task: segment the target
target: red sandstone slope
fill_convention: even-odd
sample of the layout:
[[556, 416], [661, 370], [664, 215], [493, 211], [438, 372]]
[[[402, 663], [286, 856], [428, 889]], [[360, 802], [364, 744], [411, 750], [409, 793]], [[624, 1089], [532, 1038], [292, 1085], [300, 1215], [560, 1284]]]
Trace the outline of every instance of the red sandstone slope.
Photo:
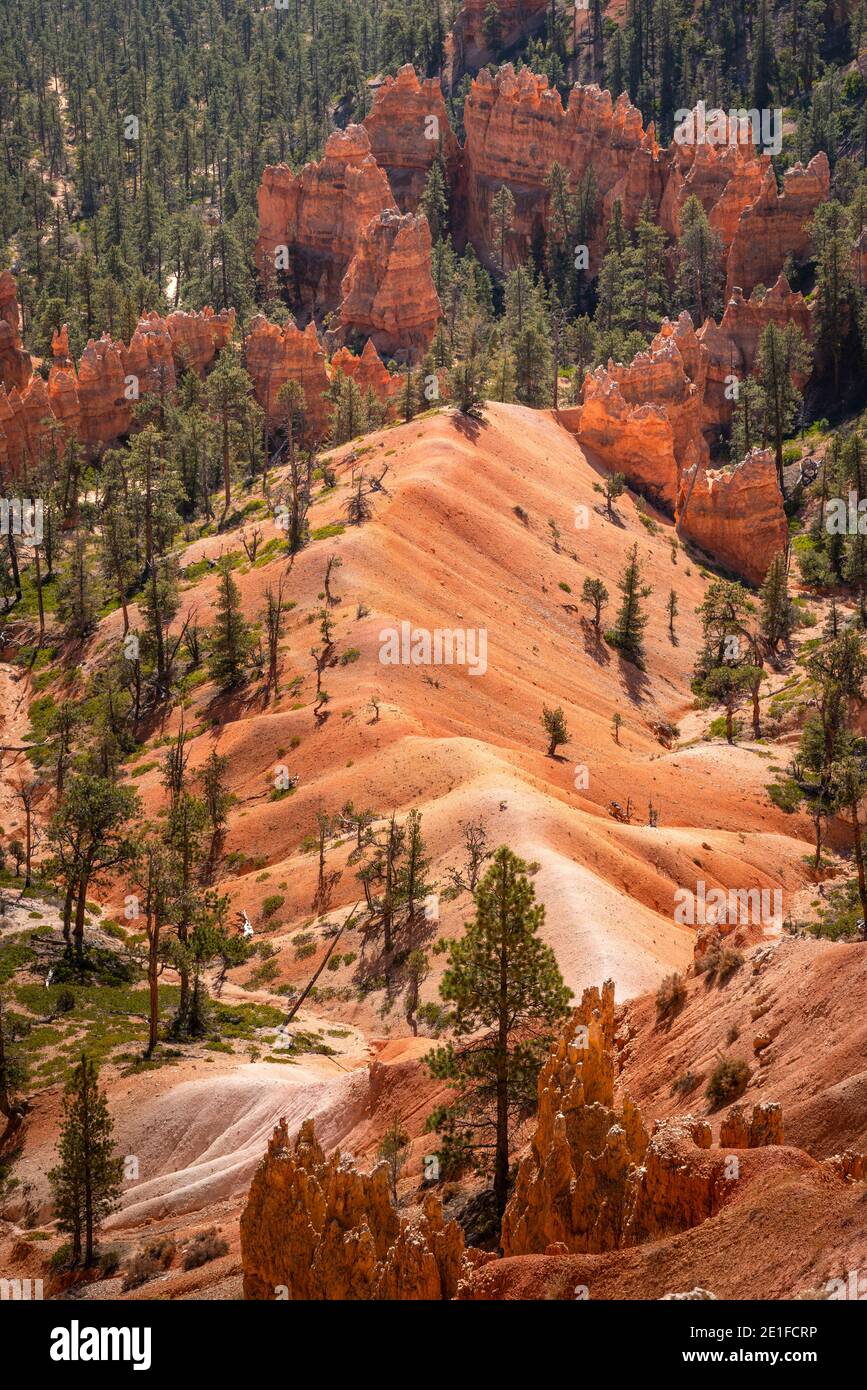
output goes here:
[[[592, 488], [598, 477], [573, 439], [547, 413], [490, 405], [484, 425], [469, 427], [446, 412], [368, 437], [363, 466], [373, 475], [390, 466], [371, 522], [304, 549], [295, 559], [287, 592], [295, 602], [283, 669], [302, 680], [297, 694], [264, 711], [256, 700], [231, 712], [227, 724], [193, 740], [193, 767], [215, 747], [230, 758], [230, 781], [238, 800], [225, 850], [266, 859], [269, 883], [249, 873], [228, 882], [234, 903], [256, 913], [276, 881], [286, 881], [286, 930], [310, 909], [315, 865], [301, 847], [321, 807], [334, 810], [348, 800], [380, 811], [421, 807], [437, 871], [458, 860], [459, 821], [481, 814], [494, 844], [505, 841], [540, 864], [536, 890], [549, 906], [548, 932], [571, 984], [580, 985], [613, 972], [622, 993], [635, 993], [690, 956], [692, 934], [672, 923], [673, 888], [695, 874], [694, 859], [714, 881], [796, 887], [803, 877], [798, 825], [769, 807], [763, 759], [746, 749], [706, 745], [666, 753], [652, 729], [662, 720], [679, 720], [692, 704], [684, 656], [697, 642], [695, 607], [706, 583], [682, 555], [672, 564], [671, 529], [660, 520], [656, 534], [645, 530], [631, 501], [619, 504], [620, 521], [607, 521]], [[581, 585], [586, 575], [601, 575], [613, 596], [626, 549], [634, 539], [650, 586], [647, 674], [636, 672], [582, 625]], [[381, 632], [404, 621], [423, 627], [486, 629], [488, 670], [477, 678], [461, 668], [381, 665]], [[315, 716], [309, 614], [318, 609], [325, 560], [332, 551], [341, 558], [334, 620], [337, 654], [349, 650], [358, 656], [327, 671], [328, 717]], [[546, 758], [540, 720], [543, 704], [563, 704], [572, 736], [561, 760]], [[314, 530], [343, 520], [351, 464], [342, 465], [336, 454], [340, 486], [312, 514]], [[245, 608], [254, 617], [280, 564], [237, 574]], [[357, 893], [345, 848], [332, 856], [342, 873], [334, 907], [351, 905]], [[216, 582], [210, 575], [184, 596], [207, 625]], [[672, 584], [680, 595], [682, 649], [670, 640], [663, 607]], [[284, 761], [299, 784], [290, 799], [270, 801], [274, 766]], [[136, 779], [149, 811], [161, 803], [160, 776], [156, 769]], [[185, 562], [235, 547], [231, 534], [192, 545]], [[630, 798], [636, 811], [633, 825], [619, 825], [607, 815], [608, 801]], [[212, 693], [204, 686], [186, 717], [189, 729], [207, 712]], [[119, 613], [102, 623], [100, 643], [120, 633]], [[456, 927], [463, 909], [447, 903], [441, 909], [449, 931]], [[615, 709], [625, 720], [618, 745], [610, 732]], [[650, 800], [661, 812], [657, 830], [645, 824]], [[576, 508], [586, 508], [589, 529], [575, 529]], [[280, 967], [294, 980], [306, 970], [285, 960]], [[381, 698], [381, 718], [374, 722], [368, 700]]]

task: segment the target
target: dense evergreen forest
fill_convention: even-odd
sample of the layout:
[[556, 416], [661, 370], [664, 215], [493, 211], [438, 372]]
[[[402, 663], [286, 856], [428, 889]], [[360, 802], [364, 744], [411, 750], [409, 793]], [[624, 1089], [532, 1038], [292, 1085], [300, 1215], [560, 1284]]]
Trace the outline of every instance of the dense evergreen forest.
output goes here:
[[[256, 225], [255, 191], [265, 163], [286, 160], [294, 167], [319, 155], [329, 129], [365, 115], [370, 103], [369, 79], [410, 62], [428, 76], [440, 71], [456, 0], [289, 0], [261, 8], [244, 0], [59, 0], [15, 0], [0, 16], [0, 242], [20, 281], [29, 347], [45, 354], [53, 328], [68, 320], [73, 354], [102, 329], [127, 338], [140, 311], [159, 305], [236, 307], [242, 319], [254, 308], [256, 289], [252, 252]], [[742, 0], [727, 8], [684, 0], [631, 0], [622, 28], [593, 8], [601, 39], [592, 49], [574, 48], [574, 15], [554, 3], [545, 29], [510, 58], [544, 72], [566, 93], [573, 77], [600, 78], [616, 93], [624, 89], [668, 139], [675, 111], [702, 98], [709, 105], [783, 105], [789, 118], [780, 167], [824, 149], [832, 162], [835, 195], [847, 206], [857, 197], [867, 149], [867, 107], [862, 76], [852, 64], [864, 31], [865, 0], [854, 5], [848, 22], [833, 23], [820, 0]], [[467, 75], [450, 95], [450, 113], [459, 135]], [[486, 25], [497, 57], [497, 6], [490, 5]], [[537, 268], [548, 273], [540, 251]]]

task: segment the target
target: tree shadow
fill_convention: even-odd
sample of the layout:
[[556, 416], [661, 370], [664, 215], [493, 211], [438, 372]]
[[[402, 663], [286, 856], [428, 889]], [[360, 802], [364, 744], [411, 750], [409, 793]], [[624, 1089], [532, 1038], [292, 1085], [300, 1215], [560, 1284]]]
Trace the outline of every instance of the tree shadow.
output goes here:
[[468, 415], [463, 412], [456, 411], [451, 417], [454, 428], [471, 442], [476, 442], [483, 427], [487, 428], [487, 422], [483, 419]]
[[648, 698], [650, 683], [647, 674], [621, 654], [619, 654], [619, 663], [621, 680], [626, 689], [629, 698], [632, 703], [641, 704]]
[[611, 655], [602, 635], [601, 630], [597, 630], [592, 621], [586, 617], [581, 620], [582, 634], [585, 652], [600, 666], [605, 667], [609, 665], [611, 660]]

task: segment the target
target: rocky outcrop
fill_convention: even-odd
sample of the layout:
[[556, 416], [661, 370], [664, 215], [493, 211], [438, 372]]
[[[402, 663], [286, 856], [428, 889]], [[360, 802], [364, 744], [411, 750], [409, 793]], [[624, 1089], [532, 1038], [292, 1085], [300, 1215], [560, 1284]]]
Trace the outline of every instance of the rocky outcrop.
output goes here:
[[124, 365], [123, 345], [105, 336], [96, 341], [89, 341], [79, 360], [77, 374], [81, 418], [79, 438], [85, 447], [92, 450], [113, 442], [129, 432], [132, 422], [132, 407], [135, 397], [135, 385], [131, 383], [132, 396], [127, 395], [126, 373]]
[[608, 980], [601, 991], [588, 990], [540, 1072], [536, 1129], [528, 1156], [521, 1161], [513, 1191], [502, 1222], [502, 1247], [505, 1255], [602, 1253], [634, 1246], [695, 1227], [718, 1212], [730, 1190], [730, 1172], [725, 1149], [752, 1148], [782, 1142], [782, 1123], [779, 1106], [769, 1103], [755, 1107], [749, 1123], [740, 1111], [729, 1112], [719, 1150], [713, 1150], [709, 1122], [689, 1115], [656, 1123], [649, 1139], [638, 1112], [627, 1096], [618, 1107], [614, 1097], [614, 985]]
[[340, 301], [342, 280], [357, 249], [363, 229], [383, 210], [395, 207], [386, 172], [380, 168], [372, 154], [368, 134], [363, 126], [352, 124], [329, 135], [322, 161], [305, 165], [296, 176], [286, 165], [266, 166], [258, 192], [259, 234], [256, 245], [256, 260], [263, 285], [272, 290], [285, 283], [293, 307], [311, 315], [320, 315], [335, 309]]
[[754, 1148], [772, 1145], [782, 1145], [784, 1141], [782, 1110], [779, 1104], [772, 1102], [763, 1102], [753, 1106], [751, 1116], [747, 1116], [744, 1105], [733, 1106], [723, 1118], [720, 1128], [720, 1146], [727, 1148]]
[[266, 1154], [253, 1179], [240, 1224], [244, 1297], [261, 1300], [438, 1300], [454, 1298], [465, 1266], [463, 1233], [456, 1222], [444, 1222], [440, 1200], [428, 1194], [420, 1219], [414, 1224], [399, 1216], [390, 1199], [386, 1164], [380, 1164], [367, 1176], [342, 1161], [338, 1150], [327, 1159], [317, 1141], [312, 1120], [306, 1120], [292, 1145], [285, 1120], [275, 1129]]
[[755, 450], [738, 465], [719, 469], [688, 470], [681, 477], [677, 516], [680, 533], [701, 548], [724, 568], [758, 586], [762, 582], [773, 557], [788, 544], [788, 529], [773, 453], [769, 450]]
[[174, 390], [176, 383], [172, 337], [165, 319], [152, 310], [139, 320], [128, 346], [120, 349], [125, 378], [134, 378], [133, 388], [141, 396], [152, 393], [162, 396]]
[[819, 204], [828, 200], [830, 189], [830, 172], [827, 157], [823, 151], [814, 156], [805, 169], [800, 162], [785, 172], [782, 193], [778, 191], [776, 176], [771, 166], [766, 169], [760, 194], [740, 215], [727, 262], [726, 292], [729, 296], [737, 285], [748, 295], [757, 284], [770, 285], [776, 281], [788, 256], [799, 262], [807, 258], [811, 246], [807, 226]]
[[10, 390], [16, 388], [21, 391], [30, 380], [32, 369], [30, 355], [23, 350], [20, 334], [20, 313], [17, 296], [17, 284], [11, 272], [5, 270], [0, 276], [0, 384]]
[[[466, 139], [463, 153], [467, 211], [466, 231], [484, 263], [493, 264], [497, 239], [492, 216], [492, 199], [504, 182], [515, 197], [514, 223], [507, 247], [507, 265], [525, 260], [535, 235], [543, 229], [547, 219], [548, 192], [545, 181], [555, 160], [576, 178], [592, 164], [599, 194], [607, 212], [620, 197], [628, 223], [635, 220], [646, 196], [656, 208], [661, 200], [670, 160], [657, 147], [652, 125], [645, 132], [640, 113], [623, 93], [615, 103], [610, 93], [595, 86], [573, 86], [565, 109], [558, 92], [548, 86], [547, 79], [523, 68], [517, 75], [509, 64], [493, 75], [485, 68], [474, 81], [463, 108]], [[604, 219], [590, 242], [591, 270], [596, 273], [604, 243]]]
[[371, 111], [363, 123], [369, 138], [371, 151], [379, 166], [385, 170], [394, 199], [402, 212], [416, 211], [431, 165], [438, 155], [443, 161], [449, 182], [454, 181], [460, 149], [450, 124], [438, 78], [419, 79], [412, 64], [399, 68], [396, 78], [386, 77], [375, 93]]
[[520, 1163], [513, 1193], [503, 1218], [502, 1243], [504, 1254], [542, 1253], [553, 1245], [596, 1252], [618, 1248], [621, 1240], [625, 1186], [631, 1165], [642, 1162], [648, 1140], [637, 1111], [628, 1098], [615, 1110], [613, 1043], [614, 985], [608, 980], [601, 991], [588, 989], [543, 1066], [538, 1079], [538, 1112], [530, 1154]]
[[[812, 331], [812, 310], [800, 293], [793, 292], [786, 277], [781, 274], [774, 285], [763, 295], [754, 293], [747, 299], [739, 287], [734, 287], [719, 325], [714, 319], [707, 319], [696, 336], [707, 355], [707, 381], [703, 403], [702, 424], [707, 434], [714, 434], [730, 425], [733, 408], [732, 376], [740, 382], [752, 373], [756, 364], [761, 337], [768, 323], [773, 322], [782, 327], [794, 323], [809, 341]], [[797, 383], [803, 388], [803, 379]]]
[[22, 391], [15, 388], [8, 392], [0, 387], [0, 459], [2, 463], [4, 482], [14, 477], [24, 469], [33, 468], [39, 464], [49, 429], [52, 412], [48, 389], [41, 376], [33, 375]]
[[306, 414], [304, 433], [309, 443], [320, 439], [328, 432], [329, 406], [327, 398], [329, 383], [325, 352], [320, 343], [314, 323], [310, 323], [302, 332], [291, 318], [282, 326], [258, 316], [251, 323], [246, 342], [246, 368], [253, 382], [256, 399], [272, 420], [279, 413], [278, 394], [289, 379], [299, 382], [304, 395]]
[[400, 214], [394, 209], [386, 209], [369, 222], [360, 237], [358, 247], [343, 281], [335, 342], [359, 336], [371, 338], [379, 352], [391, 355], [401, 354], [416, 361], [429, 346], [442, 311], [431, 274], [431, 238], [427, 221], [423, 214]]
[[201, 377], [211, 365], [219, 352], [231, 341], [235, 324], [235, 309], [215, 311], [209, 305], [199, 312], [176, 311], [168, 315], [166, 322], [172, 345], [172, 352], [177, 371], [191, 370]]
[[389, 371], [378, 354], [372, 339], [368, 338], [362, 353], [357, 355], [344, 348], [339, 349], [332, 357], [330, 365], [333, 375], [339, 371], [356, 382], [364, 396], [371, 389], [375, 396], [383, 403], [393, 402], [401, 388], [403, 380], [401, 373]]
[[683, 471], [707, 462], [707, 447], [702, 432], [702, 410], [708, 359], [695, 333], [689, 315], [684, 312], [674, 324], [665, 319], [648, 352], [639, 353], [628, 366], [610, 362], [585, 378], [579, 406], [560, 412], [561, 422], [577, 436], [582, 445], [595, 451], [611, 469], [625, 473], [628, 482], [662, 508], [674, 514]]

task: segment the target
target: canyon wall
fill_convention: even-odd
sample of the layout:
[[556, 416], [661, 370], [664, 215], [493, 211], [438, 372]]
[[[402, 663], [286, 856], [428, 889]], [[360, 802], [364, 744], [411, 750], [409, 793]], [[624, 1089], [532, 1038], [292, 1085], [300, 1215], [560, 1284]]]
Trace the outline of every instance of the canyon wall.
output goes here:
[[444, 71], [448, 89], [452, 91], [465, 73], [475, 71], [484, 64], [490, 62], [494, 55], [485, 30], [485, 23], [492, 4], [496, 10], [496, 47], [499, 52], [506, 51], [539, 30], [545, 22], [551, 0], [464, 0], [446, 39]]
[[819, 204], [828, 200], [830, 192], [830, 172], [827, 156], [821, 151], [804, 167], [799, 163], [785, 172], [782, 192], [778, 191], [775, 173], [771, 167], [766, 170], [760, 194], [740, 214], [727, 261], [726, 292], [729, 296], [737, 285], [748, 295], [757, 284], [769, 285], [775, 282], [788, 256], [799, 262], [807, 258], [811, 246], [807, 226]]
[[[332, 312], [340, 301], [341, 282], [356, 251], [362, 230], [380, 212], [395, 205], [386, 174], [373, 157], [367, 132], [362, 125], [350, 125], [344, 130], [334, 131], [327, 140], [322, 161], [307, 164], [296, 176], [287, 165], [266, 166], [258, 192], [259, 234], [256, 245], [256, 260], [263, 281], [279, 284], [283, 272], [295, 305], [311, 315]], [[286, 248], [287, 265], [280, 269], [280, 248]]]
[[[625, 215], [634, 222], [646, 196], [656, 208], [662, 197], [667, 160], [656, 144], [652, 124], [645, 132], [640, 114], [624, 93], [614, 102], [610, 93], [595, 86], [573, 86], [565, 109], [558, 92], [548, 86], [547, 79], [523, 68], [517, 75], [509, 64], [492, 74], [484, 68], [473, 82], [464, 107], [466, 139], [463, 151], [463, 173], [466, 201], [466, 234], [485, 264], [493, 266], [498, 242], [492, 211], [492, 201], [502, 183], [509, 186], [515, 200], [514, 224], [507, 243], [507, 269], [527, 257], [534, 237], [546, 223], [548, 196], [546, 181], [553, 163], [558, 162], [576, 181], [592, 165], [600, 200], [609, 211], [616, 197], [622, 200]], [[590, 244], [591, 272], [597, 272], [603, 244], [604, 220]]]
[[372, 109], [363, 122], [376, 163], [385, 171], [395, 201], [402, 212], [416, 211], [431, 165], [437, 157], [443, 159], [449, 184], [455, 180], [461, 150], [449, 122], [439, 78], [419, 79], [413, 65], [402, 66], [394, 78], [387, 76], [375, 92]]

